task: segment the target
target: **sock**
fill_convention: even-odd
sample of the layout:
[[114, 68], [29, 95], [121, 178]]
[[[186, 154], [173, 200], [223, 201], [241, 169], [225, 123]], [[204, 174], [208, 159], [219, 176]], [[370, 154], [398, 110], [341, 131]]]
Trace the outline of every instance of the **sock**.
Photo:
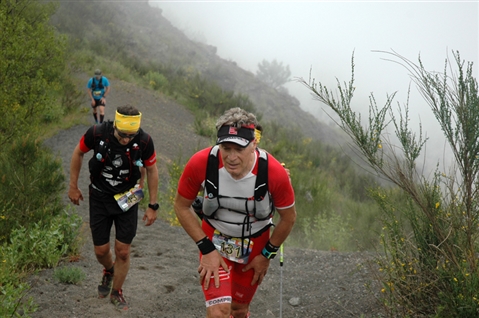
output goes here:
[[93, 116], [96, 123], [98, 123], [97, 117], [95, 113], [93, 113]]
[[100, 122], [101, 124], [104, 120], [104, 115], [100, 115]]
[[114, 274], [114, 266], [112, 266], [112, 268], [106, 271], [112, 274]]

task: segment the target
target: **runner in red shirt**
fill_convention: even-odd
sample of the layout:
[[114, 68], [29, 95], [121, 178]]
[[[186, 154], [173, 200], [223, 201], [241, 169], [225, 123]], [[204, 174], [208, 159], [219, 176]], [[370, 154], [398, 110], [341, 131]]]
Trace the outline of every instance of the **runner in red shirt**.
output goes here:
[[[227, 111], [217, 121], [217, 145], [200, 151], [193, 155], [188, 162], [180, 179], [175, 204], [175, 211], [180, 222], [187, 233], [196, 243], [200, 251], [200, 263], [198, 269], [205, 297], [208, 317], [240, 318], [249, 317], [249, 305], [259, 285], [265, 277], [271, 260], [292, 229], [296, 217], [294, 192], [287, 173], [278, 161], [271, 155], [258, 148], [254, 130], [258, 123], [254, 115], [239, 108], [234, 108]], [[259, 171], [261, 158], [267, 156], [267, 191], [262, 200], [255, 199], [256, 180], [266, 171]], [[191, 207], [198, 193], [203, 188], [203, 219], [201, 225]], [[212, 155], [218, 159], [218, 175], [212, 179], [207, 172], [208, 159]], [[276, 209], [280, 217], [271, 234], [272, 213]]]

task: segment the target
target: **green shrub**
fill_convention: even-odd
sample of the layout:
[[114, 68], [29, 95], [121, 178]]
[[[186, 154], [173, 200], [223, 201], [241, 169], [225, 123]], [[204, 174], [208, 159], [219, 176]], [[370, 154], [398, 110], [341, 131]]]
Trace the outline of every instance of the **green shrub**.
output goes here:
[[26, 136], [4, 146], [0, 155], [0, 165], [3, 169], [0, 173], [0, 218], [1, 222], [0, 233], [0, 242], [8, 240], [11, 230], [20, 227], [27, 227], [40, 221], [46, 222], [54, 216], [59, 214], [62, 208], [60, 195], [64, 188], [64, 176], [62, 172], [61, 162], [53, 157], [50, 152], [41, 147], [40, 139], [35, 139], [30, 136]]
[[[427, 162], [425, 148], [427, 138], [423, 137], [421, 124], [417, 134], [410, 126], [409, 107], [408, 102], [397, 110], [392, 108], [394, 94], [388, 97], [383, 107], [379, 108], [373, 96], [370, 96], [369, 116], [367, 120], [361, 120], [361, 114], [353, 111], [351, 101], [355, 90], [354, 81], [354, 60], [352, 60], [352, 72], [351, 81], [341, 84], [338, 79], [337, 92], [332, 91], [313, 79], [308, 83], [301, 80], [313, 93], [317, 99], [332, 109], [339, 117], [338, 124], [351, 139], [372, 170], [396, 186], [395, 190], [371, 189], [370, 193], [380, 208], [382, 221], [381, 244], [376, 260], [378, 266], [377, 279], [383, 287], [380, 297], [389, 317], [477, 317], [479, 310], [479, 264], [477, 254], [479, 239], [478, 201], [479, 197], [477, 178], [478, 174], [479, 132], [476, 125], [479, 114], [479, 91], [477, 81], [473, 75], [472, 62], [461, 61], [459, 52], [453, 52], [454, 62], [447, 59], [442, 73], [427, 70], [419, 57], [417, 64], [394, 52], [382, 52], [391, 55], [394, 62], [403, 66], [410, 75], [438, 123], [451, 150], [453, 162], [448, 173], [439, 170], [439, 162], [443, 159], [431, 158], [438, 162], [438, 167], [433, 175], [422, 175], [421, 161]], [[397, 141], [393, 143], [388, 126], [392, 126]]]
[[209, 113], [203, 110], [197, 110], [195, 116], [194, 125], [194, 129], [195, 133], [201, 136], [211, 137], [214, 140], [216, 137], [216, 129], [215, 125], [216, 121], [216, 118], [212, 117]]
[[66, 254], [69, 245], [63, 245], [63, 233], [53, 226], [44, 228], [42, 225], [37, 223], [28, 230], [23, 227], [12, 231], [10, 239], [10, 244], [5, 247], [6, 257], [6, 261], [11, 264], [15, 264], [18, 271], [28, 271], [36, 268], [49, 267], [53, 267], [58, 263], [62, 256]]
[[54, 274], [54, 278], [58, 280], [59, 282], [67, 284], [78, 284], [84, 280], [86, 276], [85, 272], [82, 269], [78, 267], [72, 267], [62, 266], [64, 267], [57, 268], [55, 269]]
[[4, 242], [0, 247], [0, 317], [7, 317], [18, 315], [27, 317], [37, 309], [32, 300], [25, 297], [30, 288], [28, 284], [24, 282], [25, 277], [33, 271], [40, 268], [56, 266], [61, 258], [72, 252], [76, 251], [77, 243], [77, 238], [81, 224], [81, 219], [75, 215], [70, 216], [65, 213], [51, 219], [51, 223], [43, 225], [40, 223], [34, 224], [28, 229], [21, 227], [12, 231], [9, 242]]
[[155, 72], [149, 71], [144, 77], [147, 82], [149, 86], [155, 90], [158, 90], [164, 87], [168, 84], [168, 80], [167, 79], [164, 75], [157, 72]]
[[38, 307], [34, 302], [33, 297], [26, 297], [30, 288], [27, 283], [18, 284], [14, 284], [8, 283], [6, 284], [0, 284], [0, 317], [30, 317], [29, 313], [32, 313], [36, 311]]

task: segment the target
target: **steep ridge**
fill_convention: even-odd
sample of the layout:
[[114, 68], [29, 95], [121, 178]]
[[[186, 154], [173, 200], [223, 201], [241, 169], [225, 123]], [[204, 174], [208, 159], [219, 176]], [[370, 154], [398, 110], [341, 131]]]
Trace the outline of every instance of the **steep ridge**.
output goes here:
[[[121, 47], [121, 52], [116, 52], [112, 58], [118, 55], [136, 58], [140, 57], [144, 61], [160, 62], [164, 66], [179, 72], [198, 71], [202, 77], [214, 81], [225, 90], [247, 95], [263, 116], [263, 121], [275, 121], [289, 127], [294, 127], [303, 132], [306, 136], [326, 142], [334, 145], [343, 140], [341, 133], [327, 125], [318, 121], [315, 117], [301, 108], [299, 101], [284, 89], [275, 90], [257, 79], [254, 74], [239, 67], [235, 62], [222, 59], [216, 53], [216, 47], [188, 39], [185, 34], [175, 27], [163, 16], [160, 8], [150, 6], [147, 1], [98, 1], [93, 4], [74, 2], [62, 2], [58, 13], [51, 22], [58, 27], [59, 31], [78, 37], [80, 42], [89, 43], [98, 43], [98, 48], [112, 46]], [[77, 21], [74, 25], [74, 31], [70, 26], [72, 20]]]

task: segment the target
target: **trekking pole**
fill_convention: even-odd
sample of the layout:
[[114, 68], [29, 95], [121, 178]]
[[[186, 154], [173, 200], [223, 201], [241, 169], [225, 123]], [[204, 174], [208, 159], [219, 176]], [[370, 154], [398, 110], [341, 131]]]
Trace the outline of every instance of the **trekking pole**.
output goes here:
[[282, 318], [282, 294], [283, 276], [283, 244], [281, 244], [280, 247], [280, 316], [278, 317]]

